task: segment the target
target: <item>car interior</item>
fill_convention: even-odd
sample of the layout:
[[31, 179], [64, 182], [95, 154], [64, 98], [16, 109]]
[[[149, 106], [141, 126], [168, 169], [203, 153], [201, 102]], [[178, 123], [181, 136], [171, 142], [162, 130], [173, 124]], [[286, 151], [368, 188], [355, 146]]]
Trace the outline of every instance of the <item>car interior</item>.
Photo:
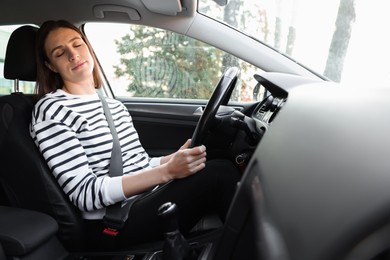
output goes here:
[[[357, 90], [347, 86], [342, 87], [255, 39], [197, 12], [198, 0], [135, 0], [95, 1], [4, 0], [0, 4], [0, 10], [5, 13], [0, 19], [0, 25], [19, 25], [12, 32], [6, 46], [4, 62], [4, 77], [14, 83], [12, 94], [0, 94], [0, 259], [13, 260], [62, 259], [70, 260], [161, 259], [267, 259], [271, 260], [348, 259], [377, 260], [390, 259], [389, 237], [390, 195], [389, 183], [390, 125], [386, 111], [390, 111], [390, 90], [379, 88]], [[40, 24], [49, 19], [66, 19], [83, 29], [87, 22], [123, 23], [156, 27], [188, 36], [217, 47], [250, 63], [257, 68], [252, 77], [255, 83], [252, 95], [259, 98], [250, 102], [236, 102], [230, 100], [242, 68], [238, 66], [227, 66], [209, 99], [171, 102], [159, 99], [126, 98], [115, 95], [108, 83], [103, 90], [105, 95], [120, 100], [129, 109], [141, 140], [145, 140], [145, 148], [153, 157], [173, 152], [188, 138], [192, 138], [193, 145], [207, 143], [208, 159], [219, 158], [230, 159], [241, 170], [242, 176], [231, 204], [226, 221], [222, 223], [212, 212], [203, 218], [176, 247], [176, 252], [165, 248], [165, 240], [130, 245], [123, 251], [101, 244], [91, 248], [86, 242], [85, 222], [79, 211], [69, 200], [56, 181], [30, 135], [31, 111], [38, 98], [32, 93], [24, 93], [19, 86], [21, 81], [36, 83], [35, 36]], [[168, 222], [176, 217], [175, 206], [166, 202], [159, 213], [168, 217]], [[213, 0], [223, 7], [229, 1]]]
[[[17, 91], [8, 96], [1, 97], [1, 156], [3, 160], [1, 182], [7, 201], [12, 207], [2, 207], [2, 222], [7, 230], [3, 233], [7, 240], [1, 243], [8, 254], [18, 256], [23, 255], [22, 259], [41, 259], [50, 256], [54, 259], [64, 257], [74, 258], [83, 257], [114, 259], [112, 257], [136, 257], [133, 259], [160, 259], [163, 242], [141, 245], [129, 246], [128, 252], [100, 252], [100, 248], [89, 248], [85, 246], [85, 227], [81, 215], [61, 190], [29, 134], [29, 126], [32, 108], [37, 100], [33, 94], [25, 94]], [[14, 80], [16, 90], [18, 81], [34, 81], [36, 77], [36, 69], [34, 49], [36, 27], [27, 25], [19, 28], [14, 31], [10, 38], [7, 49], [4, 70], [5, 77]], [[208, 257], [213, 241], [220, 236], [222, 229], [220, 224], [210, 216], [197, 226], [188, 241], [197, 251], [199, 258]], [[199, 122], [200, 127], [194, 131], [199, 133], [193, 140], [194, 145], [202, 142], [204, 129], [209, 127], [208, 117], [214, 117], [217, 109], [209, 106], [211, 116], [206, 107], [204, 114], [208, 115], [205, 120]], [[218, 104], [227, 103], [226, 95], [220, 95], [218, 89], [209, 102]], [[250, 143], [253, 147], [258, 141], [260, 137], [255, 129], [248, 129], [251, 139]], [[227, 73], [233, 78], [238, 75], [238, 70], [234, 68]], [[224, 259], [226, 255], [232, 254], [225, 248], [220, 259]], [[16, 166], [13, 160], [18, 157], [24, 161]], [[254, 247], [244, 251], [250, 255], [254, 254]], [[21, 237], [12, 235], [15, 230], [21, 232]], [[234, 85], [230, 79], [230, 93]], [[245, 248], [250, 245], [240, 245], [236, 246]], [[225, 112], [220, 116], [223, 120]], [[237, 224], [234, 220], [232, 226]], [[224, 243], [237, 243], [233, 241]], [[230, 231], [229, 227], [225, 228]]]
[[[110, 250], [106, 251], [99, 248], [89, 248], [85, 246], [85, 226], [79, 212], [63, 193], [30, 136], [29, 129], [32, 108], [37, 100], [34, 94], [25, 94], [19, 91], [19, 81], [35, 81], [36, 77], [35, 50], [35, 34], [38, 28], [34, 26], [26, 25], [20, 27], [13, 32], [8, 42], [4, 64], [4, 77], [14, 81], [14, 93], [0, 97], [1, 133], [0, 145], [1, 167], [1, 202], [2, 200], [0, 223], [1, 250], [0, 256], [9, 259], [161, 259], [163, 241], [156, 242], [145, 245], [129, 245], [128, 250], [119, 252]], [[196, 253], [198, 259], [205, 259], [211, 255], [212, 246], [222, 232], [221, 224], [211, 216], [201, 222], [194, 230], [193, 235], [186, 241]], [[214, 102], [217, 108], [209, 107], [210, 113], [209, 117], [215, 117], [215, 113], [221, 103], [226, 105], [238, 75], [233, 75], [233, 83], [230, 79], [230, 89], [224, 97], [218, 93], [214, 95]], [[209, 120], [204, 120], [196, 131], [198, 136], [193, 139], [193, 144], [200, 144], [205, 137], [201, 135], [209, 128]], [[252, 136], [252, 147], [256, 144], [259, 137], [254, 129], [246, 129]], [[222, 249], [220, 259], [225, 259], [225, 255], [232, 253]], [[238, 74], [239, 70], [233, 68], [229, 74]], [[16, 158], [21, 158], [20, 162], [15, 164]], [[254, 248], [250, 248], [249, 255], [253, 253]], [[239, 247], [248, 247], [240, 244]]]

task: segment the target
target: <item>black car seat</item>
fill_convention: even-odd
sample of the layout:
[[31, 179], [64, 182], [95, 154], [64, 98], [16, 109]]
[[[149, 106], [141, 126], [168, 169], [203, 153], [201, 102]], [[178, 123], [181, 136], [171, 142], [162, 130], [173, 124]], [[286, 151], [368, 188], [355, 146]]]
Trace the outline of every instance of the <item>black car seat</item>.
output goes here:
[[[78, 251], [84, 249], [85, 233], [85, 225], [80, 213], [68, 199], [62, 191], [52, 175], [39, 151], [30, 136], [29, 125], [35, 100], [34, 95], [28, 95], [19, 92], [16, 86], [16, 92], [10, 95], [0, 96], [0, 186], [7, 202], [11, 206], [40, 211], [53, 217], [57, 222], [59, 226], [58, 238], [69, 251]], [[14, 80], [17, 87], [19, 80], [30, 81], [35, 81], [36, 77], [35, 48], [35, 40], [37, 28], [33, 26], [22, 26], [14, 31], [11, 35], [7, 47], [4, 68], [4, 78]]]

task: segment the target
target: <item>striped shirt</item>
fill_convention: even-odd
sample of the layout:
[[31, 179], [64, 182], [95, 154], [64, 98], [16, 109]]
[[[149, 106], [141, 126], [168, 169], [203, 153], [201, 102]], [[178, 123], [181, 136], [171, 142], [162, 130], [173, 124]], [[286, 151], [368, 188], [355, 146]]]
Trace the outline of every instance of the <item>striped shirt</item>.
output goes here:
[[[30, 129], [31, 135], [59, 184], [72, 203], [78, 207], [83, 213], [85, 219], [97, 219], [104, 217], [105, 207], [125, 199], [122, 187], [122, 176], [110, 177], [108, 173], [113, 141], [103, 109], [102, 104], [97, 94], [89, 95], [72, 95], [60, 90], [47, 94], [38, 101], [33, 111], [32, 120]], [[108, 98], [107, 100], [117, 132], [121, 148], [124, 174], [133, 174], [144, 169], [150, 168], [149, 162], [150, 158], [140, 143], [138, 135], [133, 125], [132, 119], [126, 108], [121, 102]]]

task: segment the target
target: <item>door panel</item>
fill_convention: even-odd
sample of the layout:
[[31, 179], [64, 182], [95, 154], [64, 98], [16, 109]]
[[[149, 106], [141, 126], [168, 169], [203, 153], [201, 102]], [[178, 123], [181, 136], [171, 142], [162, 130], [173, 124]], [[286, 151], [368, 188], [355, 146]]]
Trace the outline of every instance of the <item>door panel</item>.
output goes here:
[[187, 139], [191, 138], [200, 116], [199, 109], [205, 104], [176, 104], [168, 103], [132, 102], [124, 100], [121, 100], [128, 109], [133, 119], [134, 125], [139, 135], [142, 144], [150, 156], [162, 156], [173, 152], [180, 148], [185, 142]]

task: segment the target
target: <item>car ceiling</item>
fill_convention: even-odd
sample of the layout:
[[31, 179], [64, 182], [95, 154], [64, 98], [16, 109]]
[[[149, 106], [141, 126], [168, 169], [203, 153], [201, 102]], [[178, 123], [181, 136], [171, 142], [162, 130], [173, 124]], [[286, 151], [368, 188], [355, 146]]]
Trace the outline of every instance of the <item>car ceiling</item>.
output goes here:
[[[30, 23], [38, 25], [47, 20], [53, 20], [66, 19], [76, 24], [80, 24], [86, 21], [103, 21], [107, 22], [111, 21], [116, 22], [147, 24], [159, 24], [164, 25], [166, 20], [172, 20], [171, 16], [175, 16], [179, 19], [191, 19], [194, 15], [197, 1], [189, 0], [161, 0], [157, 1], [145, 0], [112, 0], [108, 1], [90, 0], [33, 0], [2, 0], [0, 3], [0, 9], [2, 14], [0, 18], [0, 24]], [[127, 14], [125, 9], [132, 9], [139, 14], [139, 19], [133, 20]], [[104, 18], [99, 18], [97, 14], [102, 10], [104, 11]], [[178, 7], [182, 8], [178, 13]]]

